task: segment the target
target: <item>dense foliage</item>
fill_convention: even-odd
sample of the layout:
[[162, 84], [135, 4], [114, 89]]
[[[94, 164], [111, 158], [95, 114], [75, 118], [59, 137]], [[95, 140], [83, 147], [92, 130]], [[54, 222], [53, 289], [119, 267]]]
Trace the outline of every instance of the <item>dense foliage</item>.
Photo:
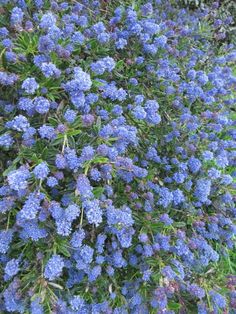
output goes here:
[[136, 1], [93, 1], [1, 0], [0, 35], [0, 86], [1, 90], [0, 111], [0, 279], [0, 313], [53, 313], [57, 314], [112, 313], [159, 313], [236, 313], [236, 255], [234, 251], [236, 228], [235, 188], [236, 166], [235, 92], [236, 84], [235, 70], [236, 52], [234, 44], [225, 41], [225, 29], [232, 24], [232, 18], [218, 19], [218, 5], [193, 12], [179, 8], [169, 0]]
[[189, 9], [194, 10], [201, 8], [203, 9], [207, 6], [212, 6], [210, 7], [214, 9], [210, 11], [209, 12], [208, 16], [210, 20], [211, 18], [221, 20], [221, 21], [227, 19], [227, 17], [231, 16], [231, 18], [232, 22], [230, 24], [226, 23], [227, 24], [219, 22], [217, 28], [218, 28], [218, 32], [220, 28], [222, 33], [224, 33], [222, 40], [234, 41], [235, 43], [236, 39], [236, 4], [235, 0], [225, 0], [221, 1], [207, 0], [179, 0], [177, 1], [173, 0], [172, 3], [178, 6], [184, 7], [188, 7]]

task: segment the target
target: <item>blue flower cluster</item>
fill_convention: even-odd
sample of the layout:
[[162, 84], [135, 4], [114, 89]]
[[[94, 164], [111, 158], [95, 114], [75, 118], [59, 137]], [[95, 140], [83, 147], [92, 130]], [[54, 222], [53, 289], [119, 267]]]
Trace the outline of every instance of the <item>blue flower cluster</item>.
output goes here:
[[[228, 17], [218, 17], [218, 3], [195, 12], [179, 8], [175, 1], [168, 0], [138, 1], [105, 1], [83, 0], [79, 1], [5, 0], [1, 1], [0, 54], [0, 166], [1, 170], [0, 183], [0, 313], [113, 314], [236, 313], [236, 294], [235, 263], [228, 262], [235, 247], [236, 225], [235, 191], [236, 185], [236, 134], [235, 97], [236, 81], [235, 72], [236, 46], [225, 39], [227, 35], [224, 31], [233, 20]], [[219, 272], [225, 259], [229, 268], [227, 279]]]

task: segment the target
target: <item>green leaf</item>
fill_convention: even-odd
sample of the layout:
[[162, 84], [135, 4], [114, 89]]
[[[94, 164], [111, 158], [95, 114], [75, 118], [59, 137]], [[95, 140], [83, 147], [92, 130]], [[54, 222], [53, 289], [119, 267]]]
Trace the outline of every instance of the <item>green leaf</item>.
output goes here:
[[97, 130], [99, 131], [101, 128], [101, 119], [102, 118], [98, 117], [96, 122], [96, 126], [95, 124]]
[[175, 227], [180, 227], [178, 228], [185, 227], [186, 227], [186, 223], [184, 222], [174, 222], [173, 225]]
[[57, 248], [58, 252], [59, 252], [66, 257], [70, 257], [71, 255], [69, 251], [66, 247], [62, 245], [63, 246], [58, 246]]
[[178, 303], [171, 301], [168, 303], [168, 308], [171, 310], [175, 310], [175, 311], [180, 309], [181, 305]]
[[110, 160], [108, 158], [100, 156], [93, 158], [92, 161], [94, 163], [106, 163]]
[[95, 87], [99, 87], [104, 86], [104, 83], [101, 82], [96, 80], [93, 80], [93, 86]]
[[57, 119], [50, 117], [49, 116], [48, 120], [50, 124], [51, 125], [55, 127], [59, 124], [58, 123]]
[[56, 138], [56, 139], [52, 141], [51, 145], [54, 146], [56, 146], [63, 143], [63, 137], [60, 137]]
[[69, 130], [66, 134], [69, 136], [74, 136], [79, 134], [83, 131], [79, 130]]
[[104, 192], [104, 188], [102, 187], [96, 187], [93, 189], [93, 193], [95, 197], [99, 198], [102, 194]]
[[118, 70], [122, 70], [124, 66], [124, 60], [119, 60], [116, 64], [116, 69]]
[[[79, 134], [83, 131], [79, 130], [68, 130], [66, 133], [67, 136], [74, 136]], [[64, 140], [65, 134], [58, 134], [57, 137], [57, 139], [62, 139], [63, 138]]]
[[2, 175], [5, 177], [12, 171], [16, 169], [16, 165], [18, 161], [20, 161], [21, 158], [18, 156], [18, 157], [14, 159], [12, 165], [7, 168], [3, 173]]

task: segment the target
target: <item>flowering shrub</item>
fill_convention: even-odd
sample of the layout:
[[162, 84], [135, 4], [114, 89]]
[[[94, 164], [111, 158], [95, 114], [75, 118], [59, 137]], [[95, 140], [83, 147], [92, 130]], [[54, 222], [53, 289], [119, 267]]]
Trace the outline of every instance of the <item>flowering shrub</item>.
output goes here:
[[[1, 10], [1, 42], [0, 163], [1, 167], [0, 188], [0, 274], [1, 278], [0, 313], [95, 313], [236, 313], [236, 279], [233, 275], [236, 270], [236, 259], [233, 253], [236, 229], [235, 186], [236, 135], [235, 128], [235, 71], [236, 51], [233, 44], [225, 44], [215, 49], [215, 42], [222, 38], [215, 36], [217, 26], [208, 22], [209, 9], [193, 13], [172, 6], [169, 1], [123, 1], [123, 5], [116, 7], [115, 1], [13, 1], [3, 0]], [[227, 25], [228, 19], [216, 22]]]

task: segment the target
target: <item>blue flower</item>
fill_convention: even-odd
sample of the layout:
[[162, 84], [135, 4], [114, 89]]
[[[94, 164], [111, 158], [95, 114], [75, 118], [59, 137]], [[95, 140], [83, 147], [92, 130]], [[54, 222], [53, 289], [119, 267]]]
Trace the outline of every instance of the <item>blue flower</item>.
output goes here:
[[188, 289], [188, 290], [191, 295], [200, 299], [204, 298], [205, 294], [205, 293], [204, 289], [203, 289], [197, 285], [196, 284], [193, 284], [189, 285], [187, 289]]
[[159, 193], [160, 197], [158, 201], [158, 204], [164, 206], [162, 207], [166, 208], [171, 204], [173, 200], [173, 196], [172, 192], [169, 191], [168, 188], [164, 188], [164, 187], [160, 189]]
[[73, 247], [76, 248], [81, 247], [82, 245], [82, 243], [85, 238], [85, 233], [83, 229], [81, 229], [79, 230], [74, 232], [73, 234], [70, 242]]
[[42, 162], [36, 166], [33, 171], [34, 174], [36, 178], [41, 180], [45, 179], [48, 175], [50, 171], [46, 163], [47, 162]]
[[115, 44], [117, 49], [124, 49], [127, 45], [128, 44], [127, 40], [123, 38], [119, 38], [116, 42]]
[[48, 29], [52, 27], [56, 22], [56, 18], [54, 14], [50, 12], [46, 12], [48, 13], [43, 14], [41, 18], [41, 20], [39, 26], [44, 29]]
[[81, 154], [81, 161], [83, 162], [88, 161], [93, 159], [94, 155], [94, 151], [93, 147], [89, 146], [85, 146], [82, 151]]
[[39, 298], [34, 299], [31, 303], [31, 310], [32, 314], [43, 314], [43, 306], [44, 305], [40, 304], [41, 299]]
[[48, 261], [45, 267], [44, 274], [44, 276], [45, 278], [50, 280], [50, 281], [54, 280], [60, 276], [65, 265], [63, 258], [60, 255], [54, 254]]
[[177, 189], [172, 192], [173, 196], [173, 203], [176, 205], [178, 205], [184, 202], [185, 200], [185, 198], [183, 192], [179, 189]]
[[95, 24], [94, 24], [92, 28], [95, 33], [98, 34], [99, 34], [105, 31], [106, 30], [105, 26], [103, 22], [99, 22]]
[[84, 175], [79, 175], [77, 179], [77, 189], [81, 197], [81, 198], [85, 199], [89, 199], [89, 198], [93, 197], [92, 189], [93, 189], [91, 185], [90, 184], [89, 179]]
[[68, 109], [65, 113], [64, 116], [65, 120], [69, 123], [73, 123], [75, 121], [77, 114], [78, 113], [74, 110], [72, 110]]
[[224, 297], [220, 294], [217, 292], [213, 290], [212, 289], [209, 293], [210, 296], [213, 304], [213, 307], [216, 309], [224, 309], [226, 306], [226, 301], [225, 297]]
[[95, 168], [92, 168], [90, 172], [90, 178], [95, 181], [99, 182], [101, 179], [101, 174], [99, 170]]
[[6, 290], [5, 288], [4, 294], [3, 292], [5, 306], [5, 310], [6, 310], [9, 312], [14, 312], [18, 311], [19, 313], [23, 313], [24, 311], [24, 306], [22, 300], [19, 296], [19, 292], [20, 284], [18, 279], [14, 279], [10, 284]]
[[86, 264], [90, 264], [92, 262], [93, 258], [94, 251], [91, 247], [87, 245], [83, 245], [80, 250], [80, 254], [82, 259]]
[[[80, 162], [78, 157], [77, 156], [76, 151], [74, 149], [70, 149], [69, 147], [65, 149], [65, 155], [64, 153], [66, 164], [67, 165], [69, 169], [75, 170], [76, 169], [80, 166]], [[62, 159], [61, 160], [62, 162]]]
[[113, 58], [109, 57], [106, 57], [101, 59], [96, 62], [91, 63], [91, 70], [95, 73], [100, 75], [104, 73], [106, 71], [111, 72], [115, 67], [115, 62]]
[[141, 120], [145, 119], [147, 114], [143, 107], [139, 105], [139, 106], [134, 107], [134, 109], [132, 111], [133, 114], [136, 119], [141, 119]]
[[56, 136], [56, 134], [54, 128], [51, 126], [46, 125], [42, 125], [38, 130], [38, 131], [40, 135], [42, 139], [43, 138], [51, 140], [55, 138]]
[[194, 157], [192, 155], [188, 162], [188, 164], [189, 168], [192, 173], [196, 173], [200, 170], [201, 166], [201, 162], [199, 161], [200, 160]]
[[50, 106], [50, 102], [45, 98], [41, 96], [37, 97], [36, 97], [33, 102], [35, 109], [38, 113], [43, 114], [47, 113], [49, 110]]
[[10, 18], [11, 24], [13, 27], [17, 27], [17, 26], [21, 25], [21, 22], [22, 24], [24, 14], [22, 10], [18, 7], [14, 7], [11, 12], [11, 16]]
[[85, 305], [85, 301], [79, 296], [74, 296], [69, 302], [72, 310], [75, 311], [81, 311], [81, 313], [83, 312]]
[[67, 221], [71, 222], [77, 218], [79, 216], [80, 212], [80, 208], [75, 204], [70, 204], [65, 210], [65, 217]]
[[0, 37], [3, 38], [8, 37], [6, 36], [10, 33], [9, 32], [6, 27], [1, 27], [0, 30]]
[[174, 221], [170, 218], [168, 214], [162, 214], [160, 217], [160, 221], [162, 222], [167, 226], [172, 224], [173, 222]]
[[200, 201], [204, 203], [208, 200], [208, 196], [210, 195], [211, 187], [211, 181], [206, 179], [201, 179], [197, 180], [194, 192], [195, 197]]
[[13, 120], [9, 121], [6, 123], [6, 127], [20, 132], [26, 131], [29, 127], [30, 125], [26, 117], [22, 115], [17, 115]]
[[6, 133], [7, 134], [0, 135], [0, 146], [7, 148], [11, 147], [13, 145], [14, 141], [14, 140], [10, 134]]
[[101, 274], [102, 269], [101, 266], [97, 265], [98, 266], [93, 267], [89, 273], [88, 276], [88, 281], [91, 282], [95, 281]]
[[6, 254], [9, 248], [9, 246], [12, 240], [13, 236], [13, 232], [12, 230], [8, 230], [6, 231], [0, 231], [0, 253], [5, 254]]
[[24, 89], [26, 93], [30, 94], [34, 94], [37, 89], [39, 88], [39, 84], [36, 82], [35, 78], [27, 78], [27, 79], [23, 81], [22, 85], [22, 89]]
[[38, 212], [39, 212], [41, 199], [40, 200], [40, 196], [33, 192], [33, 193], [30, 194], [20, 212], [19, 213], [21, 218], [28, 219], [28, 220], [35, 219]]
[[20, 269], [19, 270], [20, 259], [12, 259], [8, 262], [7, 263], [5, 267], [5, 274], [7, 277], [9, 279], [14, 276], [18, 273]]
[[77, 32], [74, 32], [71, 38], [71, 39], [73, 43], [82, 45], [83, 44], [85, 40], [85, 36], [79, 31], [75, 31]]
[[53, 40], [47, 35], [43, 36], [42, 36], [39, 38], [38, 47], [39, 52], [44, 53], [53, 52], [51, 51], [55, 50], [55, 44]]
[[31, 220], [30, 222], [28, 221], [26, 225], [23, 221], [22, 231], [20, 233], [20, 237], [25, 240], [30, 239], [31, 239], [34, 241], [38, 241], [38, 240], [46, 237], [47, 236], [47, 232], [44, 228], [40, 228], [36, 222], [37, 221]]
[[70, 93], [78, 93], [78, 91], [87, 91], [91, 88], [92, 82], [90, 78], [90, 75], [85, 72], [79, 67], [75, 67], [74, 70], [74, 79], [70, 81], [65, 84], [65, 90]]
[[50, 63], [43, 62], [40, 67], [45, 77], [50, 78], [48, 77], [53, 77], [58, 78], [61, 74], [61, 72], [53, 63], [49, 62]]
[[58, 183], [58, 181], [55, 177], [51, 176], [50, 177], [49, 176], [47, 180], [47, 184], [49, 187], [53, 187], [57, 185]]
[[28, 184], [27, 180], [29, 179], [30, 175], [29, 169], [22, 167], [17, 170], [14, 170], [9, 173], [7, 177], [8, 183], [10, 187], [14, 190], [19, 191], [27, 188]]
[[86, 215], [87, 219], [90, 224], [95, 224], [95, 226], [98, 226], [102, 221], [102, 215], [103, 213], [100, 207], [99, 202], [99, 201], [95, 199], [96, 200], [88, 200], [84, 202], [83, 201], [83, 205], [86, 211]]

